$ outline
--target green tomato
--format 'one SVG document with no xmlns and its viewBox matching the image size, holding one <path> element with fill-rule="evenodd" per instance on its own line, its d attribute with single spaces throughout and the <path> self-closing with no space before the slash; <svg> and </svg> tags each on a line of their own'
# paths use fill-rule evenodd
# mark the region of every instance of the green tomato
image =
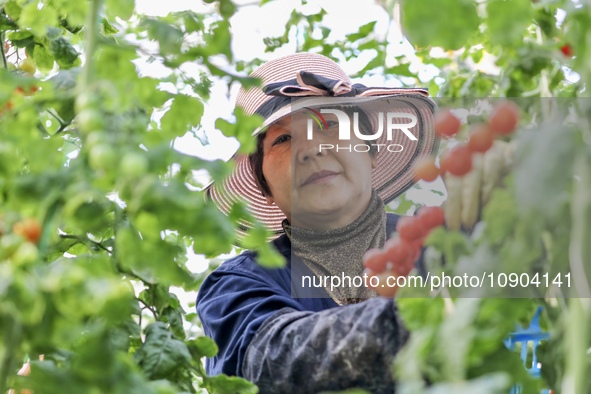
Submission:
<svg viewBox="0 0 591 394">
<path fill-rule="evenodd" d="M 126 153 L 120 163 L 120 170 L 122 174 L 128 177 L 132 178 L 136 178 L 141 176 L 147 172 L 149 167 L 148 161 L 144 154 L 139 153 L 135 152 Z"/>
<path fill-rule="evenodd" d="M 85 109 L 78 114 L 77 119 L 79 125 L 81 130 L 85 133 L 98 130 L 103 130 L 104 126 L 104 119 L 100 111 L 92 109 Z"/>
<path fill-rule="evenodd" d="M 13 144 L 5 143 L 0 141 L 0 174 L 10 174 L 14 171 L 18 171 L 18 162 L 16 153 L 16 149 Z"/>
<path fill-rule="evenodd" d="M 27 265 L 36 261 L 39 256 L 39 252 L 37 246 L 30 242 L 24 242 L 19 246 L 11 257 L 12 262 L 16 265 L 19 266 L 23 265 Z"/>
<path fill-rule="evenodd" d="M 232 1 L 225 0 L 221 0 L 219 4 L 219 10 L 221 15 L 225 18 L 229 18 L 235 13 L 236 9 Z"/>
<path fill-rule="evenodd" d="M 89 92 L 83 92 L 76 97 L 75 104 L 75 108 L 77 112 L 81 112 L 87 109 L 92 109 L 96 108 L 99 104 L 99 102 L 95 95 L 94 95 Z"/>
<path fill-rule="evenodd" d="M 0 238 L 0 260 L 3 260 L 13 255 L 15 252 L 24 241 L 23 238 L 15 234 L 6 234 Z"/>
<path fill-rule="evenodd" d="M 36 67 L 34 62 L 31 58 L 27 57 L 22 61 L 20 65 L 20 69 L 26 73 L 31 75 L 35 74 L 36 71 Z"/>
<path fill-rule="evenodd" d="M 89 153 L 89 163 L 92 168 L 96 170 L 106 170 L 114 168 L 114 166 L 117 160 L 116 154 L 113 148 L 107 144 L 101 143 L 92 147 Z"/>
<path fill-rule="evenodd" d="M 99 131 L 91 131 L 86 137 L 84 141 L 85 147 L 86 145 L 89 149 L 101 143 L 105 143 L 105 137 L 103 132 Z"/>
</svg>

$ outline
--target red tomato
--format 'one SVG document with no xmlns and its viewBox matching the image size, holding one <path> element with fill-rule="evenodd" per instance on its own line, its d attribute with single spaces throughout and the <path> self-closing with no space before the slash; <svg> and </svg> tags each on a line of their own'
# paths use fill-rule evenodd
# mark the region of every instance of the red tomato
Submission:
<svg viewBox="0 0 591 394">
<path fill-rule="evenodd" d="M 520 117 L 520 109 L 513 101 L 503 101 L 496 105 L 489 119 L 489 126 L 491 131 L 496 134 L 503 135 L 511 134 L 516 128 Z"/>
<path fill-rule="evenodd" d="M 415 181 L 423 180 L 427 182 L 431 182 L 435 180 L 439 175 L 439 169 L 435 163 L 435 159 L 431 157 L 420 159 L 414 166 L 414 177 Z"/>
<path fill-rule="evenodd" d="M 375 248 L 367 251 L 364 255 L 362 259 L 364 267 L 370 269 L 374 273 L 380 273 L 384 271 L 388 262 L 386 254 L 384 250 L 379 248 Z"/>
<path fill-rule="evenodd" d="M 398 238 L 393 238 L 387 241 L 384 247 L 385 251 L 388 261 L 396 265 L 403 263 L 411 257 L 413 251 L 411 245 L 403 239 L 396 237 Z"/>
<path fill-rule="evenodd" d="M 461 125 L 460 120 L 454 115 L 453 115 L 449 109 L 444 109 L 435 114 L 435 124 L 434 126 L 436 134 L 442 137 L 450 137 L 458 133 L 460 129 Z"/>
<path fill-rule="evenodd" d="M 402 239 L 411 243 L 425 235 L 426 231 L 420 221 L 415 217 L 404 217 L 398 220 L 397 226 L 397 230 L 399 234 Z"/>
<path fill-rule="evenodd" d="M 404 264 L 400 264 L 396 266 L 395 265 L 394 272 L 397 277 L 398 276 L 408 276 L 414 267 L 414 260 L 408 258 Z"/>
<path fill-rule="evenodd" d="M 442 171 L 451 173 L 453 175 L 457 176 L 461 176 L 465 175 L 471 171 L 472 167 L 472 153 L 466 145 L 458 145 L 448 151 L 442 159 Z"/>
<path fill-rule="evenodd" d="M 375 292 L 384 297 L 392 297 L 397 293 L 398 288 L 395 284 L 394 280 L 390 279 L 392 286 L 388 286 L 388 277 L 393 275 L 389 273 L 384 273 L 375 275 L 379 280 L 378 286 L 374 288 Z"/>
<path fill-rule="evenodd" d="M 417 216 L 418 218 L 426 229 L 430 230 L 439 226 L 443 225 L 445 222 L 444 212 L 442 208 L 438 206 L 433 206 L 431 207 L 424 207 L 420 209 Z"/>
<path fill-rule="evenodd" d="M 20 86 L 15 89 L 14 91 L 15 93 L 27 96 L 29 96 L 35 93 L 38 89 L 38 87 L 34 85 L 32 85 L 26 89 Z"/>
<path fill-rule="evenodd" d="M 32 218 L 28 218 L 14 224 L 13 228 L 13 232 L 21 236 L 27 240 L 32 243 L 37 244 L 41 238 L 42 232 L 42 228 L 39 222 Z"/>
<path fill-rule="evenodd" d="M 492 147 L 494 140 L 494 135 L 486 125 L 477 125 L 472 128 L 472 132 L 469 138 L 468 143 L 468 148 L 473 152 L 483 153 L 487 151 Z"/>
<path fill-rule="evenodd" d="M 561 51 L 564 56 L 569 58 L 573 56 L 573 51 L 572 46 L 568 44 L 564 44 L 560 49 Z"/>
</svg>

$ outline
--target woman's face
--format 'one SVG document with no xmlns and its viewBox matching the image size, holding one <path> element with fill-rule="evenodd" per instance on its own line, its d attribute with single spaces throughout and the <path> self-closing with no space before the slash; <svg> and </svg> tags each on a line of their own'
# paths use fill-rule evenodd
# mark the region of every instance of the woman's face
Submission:
<svg viewBox="0 0 591 394">
<path fill-rule="evenodd" d="M 263 143 L 263 173 L 272 195 L 268 200 L 275 203 L 287 217 L 291 224 L 298 227 L 318 229 L 334 229 L 346 226 L 359 217 L 368 206 L 371 196 L 371 174 L 376 162 L 368 152 L 358 152 L 341 149 L 337 151 L 336 147 L 363 146 L 364 142 L 351 133 L 351 141 L 338 141 L 338 124 L 333 114 L 324 116 L 329 126 L 328 130 L 322 130 L 314 124 L 313 140 L 307 140 L 307 125 L 309 117 L 303 114 L 294 114 L 275 123 L 268 128 Z M 319 149 L 320 144 L 334 145 L 332 149 Z"/>
</svg>

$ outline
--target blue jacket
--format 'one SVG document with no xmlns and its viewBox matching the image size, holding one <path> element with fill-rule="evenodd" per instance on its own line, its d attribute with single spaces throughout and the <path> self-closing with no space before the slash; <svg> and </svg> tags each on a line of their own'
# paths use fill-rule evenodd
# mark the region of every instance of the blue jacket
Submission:
<svg viewBox="0 0 591 394">
<path fill-rule="evenodd" d="M 339 307 L 328 295 L 325 290 L 316 288 L 292 289 L 292 275 L 296 278 L 314 274 L 303 264 L 291 264 L 291 246 L 288 237 L 283 234 L 272 243 L 286 259 L 286 267 L 279 269 L 266 269 L 256 264 L 256 253 L 248 251 L 225 262 L 207 277 L 199 290 L 197 308 L 205 333 L 216 341 L 220 352 L 205 363 L 209 375 L 223 374 L 242 376 L 258 384 L 261 392 L 311 392 L 361 387 L 377 392 L 393 392 L 393 385 L 388 365 L 407 336 L 398 318 L 393 300 L 381 298 L 371 299 L 361 303 Z M 388 235 L 394 230 L 399 216 L 388 214 L 387 227 Z M 355 355 L 346 345 L 360 341 L 365 345 L 355 347 Z M 375 377 L 377 363 L 384 363 L 380 377 Z M 321 364 L 327 371 L 326 375 L 318 372 Z M 301 376 L 310 376 L 302 383 Z"/>
</svg>

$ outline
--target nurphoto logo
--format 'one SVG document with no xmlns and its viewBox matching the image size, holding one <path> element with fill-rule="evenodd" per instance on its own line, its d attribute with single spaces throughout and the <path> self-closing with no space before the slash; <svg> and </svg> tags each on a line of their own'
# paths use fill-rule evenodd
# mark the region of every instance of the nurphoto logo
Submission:
<svg viewBox="0 0 591 394">
<path fill-rule="evenodd" d="M 341 110 L 333 109 L 320 109 L 320 111 L 314 110 L 310 108 L 306 108 L 307 112 L 310 117 L 307 122 L 307 140 L 314 140 L 314 123 L 316 123 L 321 130 L 328 130 L 328 123 L 322 114 L 332 114 L 336 117 L 338 124 L 338 141 L 351 141 L 351 129 L 357 138 L 363 141 L 377 141 L 385 131 L 387 141 L 392 141 L 394 132 L 400 131 L 404 133 L 409 140 L 417 142 L 417 138 L 408 130 L 417 124 L 417 118 L 414 114 L 401 112 L 390 112 L 384 113 L 380 111 L 377 115 L 377 129 L 371 134 L 361 132 L 359 124 L 359 112 L 353 112 L 353 127 L 351 127 L 351 122 L 350 115 Z M 319 145 L 319 152 L 326 150 L 336 149 L 336 151 L 345 150 L 359 152 L 369 152 L 371 146 L 377 147 L 378 152 L 382 149 L 386 149 L 390 152 L 400 152 L 405 148 L 399 144 L 350 144 L 348 145 L 323 143 Z M 398 123 L 401 119 L 410 121 L 402 123 Z"/>
</svg>

